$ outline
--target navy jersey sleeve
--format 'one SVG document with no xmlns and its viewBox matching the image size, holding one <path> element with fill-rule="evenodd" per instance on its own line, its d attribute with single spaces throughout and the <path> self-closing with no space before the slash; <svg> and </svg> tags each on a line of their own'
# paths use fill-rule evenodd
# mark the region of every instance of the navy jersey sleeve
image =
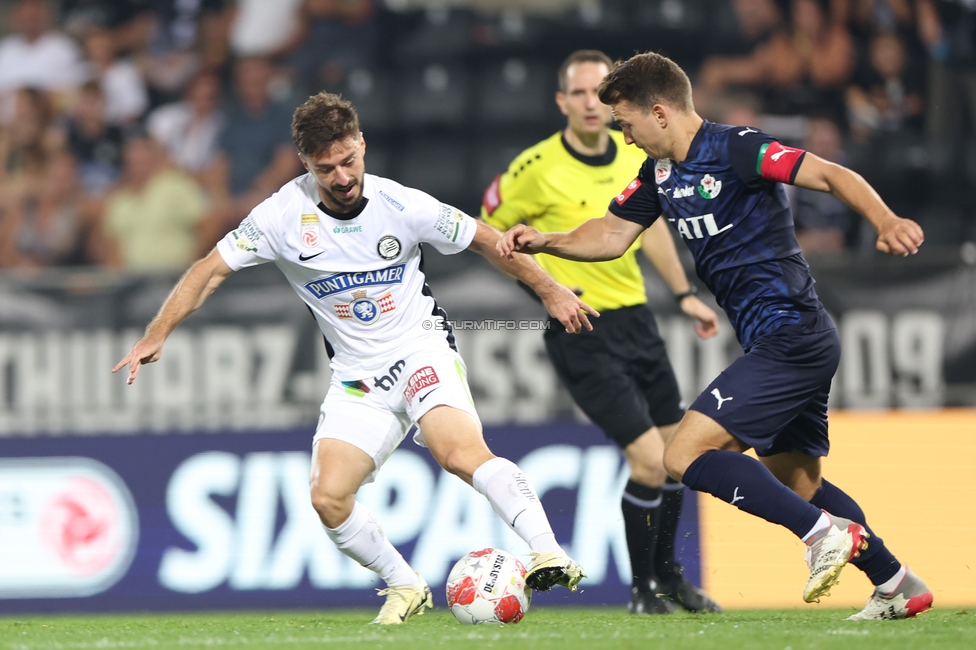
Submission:
<svg viewBox="0 0 976 650">
<path fill-rule="evenodd" d="M 637 177 L 619 194 L 612 200 L 609 206 L 609 211 L 618 217 L 648 227 L 661 215 L 662 210 L 658 196 L 656 184 L 653 180 L 653 174 L 652 161 L 648 160 L 644 163 Z M 652 179 L 647 182 L 646 178 Z"/>
<path fill-rule="evenodd" d="M 802 149 L 786 147 L 770 135 L 750 127 L 736 127 L 728 137 L 728 148 L 732 166 L 736 173 L 748 187 L 754 188 L 762 185 L 764 181 L 782 182 L 792 184 L 806 152 Z"/>
</svg>

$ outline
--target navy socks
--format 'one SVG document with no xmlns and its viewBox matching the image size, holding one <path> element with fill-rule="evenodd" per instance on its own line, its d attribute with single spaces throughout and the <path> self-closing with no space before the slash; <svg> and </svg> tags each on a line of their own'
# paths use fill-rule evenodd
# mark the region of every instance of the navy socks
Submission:
<svg viewBox="0 0 976 650">
<path fill-rule="evenodd" d="M 778 480 L 758 460 L 736 452 L 720 450 L 710 450 L 697 458 L 687 469 L 683 477 L 683 483 L 692 489 L 708 493 L 731 504 L 744 511 L 787 528 L 801 539 L 813 528 L 822 514 L 820 508 L 809 503 Z"/>
<path fill-rule="evenodd" d="M 871 536 L 868 540 L 868 548 L 850 563 L 864 572 L 875 586 L 882 584 L 894 576 L 900 570 L 901 565 L 885 546 L 881 538 L 876 535 L 867 524 L 865 515 L 858 504 L 842 490 L 824 479 L 821 487 L 811 500 L 811 504 L 837 516 L 852 520 L 864 526 Z"/>
</svg>

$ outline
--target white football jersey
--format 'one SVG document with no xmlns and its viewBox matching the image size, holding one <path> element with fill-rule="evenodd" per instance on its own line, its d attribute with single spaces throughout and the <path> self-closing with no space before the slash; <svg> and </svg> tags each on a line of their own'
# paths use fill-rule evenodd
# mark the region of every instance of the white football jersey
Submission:
<svg viewBox="0 0 976 650">
<path fill-rule="evenodd" d="M 454 346 L 451 332 L 440 326 L 447 314 L 439 309 L 424 280 L 420 243 L 428 243 L 444 254 L 453 254 L 468 248 L 478 226 L 473 218 L 423 192 L 367 173 L 363 183 L 364 205 L 350 214 L 331 213 L 321 204 L 315 179 L 308 173 L 289 182 L 255 209 L 216 245 L 221 257 L 234 270 L 267 262 L 275 262 L 300 298 L 310 307 L 331 350 L 333 371 L 341 381 L 367 378 L 389 365 L 391 353 L 404 346 L 426 343 Z"/>
</svg>

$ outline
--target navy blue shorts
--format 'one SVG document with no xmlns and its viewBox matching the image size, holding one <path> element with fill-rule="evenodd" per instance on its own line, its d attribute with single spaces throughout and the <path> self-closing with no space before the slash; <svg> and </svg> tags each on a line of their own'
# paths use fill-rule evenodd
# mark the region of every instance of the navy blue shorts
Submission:
<svg viewBox="0 0 976 650">
<path fill-rule="evenodd" d="M 761 338 L 746 354 L 735 361 L 712 382 L 690 407 L 714 419 L 736 438 L 754 449 L 760 457 L 796 450 L 813 457 L 826 456 L 829 450 L 827 423 L 827 400 L 832 378 L 838 366 L 840 355 L 840 341 L 834 324 L 826 311 L 813 315 L 806 324 L 784 326 Z"/>
</svg>

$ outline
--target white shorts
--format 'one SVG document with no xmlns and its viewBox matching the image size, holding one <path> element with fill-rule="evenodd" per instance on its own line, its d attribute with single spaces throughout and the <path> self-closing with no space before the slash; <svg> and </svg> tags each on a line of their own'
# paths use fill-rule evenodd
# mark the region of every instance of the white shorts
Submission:
<svg viewBox="0 0 976 650">
<path fill-rule="evenodd" d="M 342 440 L 360 449 L 373 459 L 374 471 L 365 479 L 364 484 L 372 482 L 381 466 L 403 440 L 412 425 L 435 406 L 445 405 L 467 412 L 481 425 L 467 382 L 466 365 L 459 354 L 442 343 L 436 347 L 425 347 L 391 360 L 384 375 L 353 381 L 341 381 L 334 376 L 322 406 L 313 442 L 313 455 L 315 444 L 322 438 Z M 413 437 L 418 445 L 427 447 L 419 427 Z"/>
</svg>

